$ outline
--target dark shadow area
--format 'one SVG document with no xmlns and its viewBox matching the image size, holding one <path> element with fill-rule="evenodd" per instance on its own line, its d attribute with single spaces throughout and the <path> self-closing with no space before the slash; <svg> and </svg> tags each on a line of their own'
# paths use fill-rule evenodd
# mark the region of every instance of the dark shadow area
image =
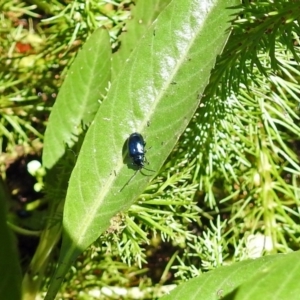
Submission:
<svg viewBox="0 0 300 300">
<path fill-rule="evenodd" d="M 226 300 L 234 300 L 236 295 L 239 288 L 234 289 L 232 292 L 231 292 L 225 296 L 223 298 L 221 294 L 219 298 L 219 299 Z"/>
</svg>

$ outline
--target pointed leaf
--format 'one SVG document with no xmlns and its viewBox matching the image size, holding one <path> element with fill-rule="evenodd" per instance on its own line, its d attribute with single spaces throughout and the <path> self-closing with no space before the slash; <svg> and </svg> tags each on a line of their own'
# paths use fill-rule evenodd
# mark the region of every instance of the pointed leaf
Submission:
<svg viewBox="0 0 300 300">
<path fill-rule="evenodd" d="M 65 230 L 78 244 L 83 249 L 95 239 L 99 233 L 106 229 L 112 216 L 119 211 L 128 208 L 144 189 L 149 181 L 149 177 L 139 173 L 129 185 L 122 189 L 134 172 L 129 161 L 124 159 L 122 150 L 129 135 L 134 132 L 141 132 L 151 147 L 147 154 L 152 169 L 159 170 L 191 118 L 199 103 L 199 97 L 198 93 L 203 91 L 208 82 L 211 69 L 214 65 L 216 57 L 223 47 L 228 35 L 220 30 L 221 24 L 225 30 L 229 25 L 228 21 L 231 13 L 226 7 L 236 2 L 235 0 L 219 1 L 210 1 L 194 0 L 186 1 L 178 0 L 172 2 L 168 8 L 163 12 L 144 38 L 144 42 L 138 45 L 125 66 L 121 75 L 112 86 L 93 123 L 89 129 L 76 165 L 71 177 L 65 209 L 64 222 Z"/>
<path fill-rule="evenodd" d="M 99 29 L 93 33 L 77 56 L 68 73 L 61 88 L 51 113 L 45 134 L 43 154 L 43 163 L 46 168 L 50 169 L 55 165 L 65 152 L 66 145 L 71 148 L 76 141 L 80 129 L 82 125 L 89 124 L 93 119 L 99 107 L 99 101 L 106 93 L 106 89 L 110 78 L 111 56 L 111 48 L 107 31 L 103 29 Z"/>
</svg>

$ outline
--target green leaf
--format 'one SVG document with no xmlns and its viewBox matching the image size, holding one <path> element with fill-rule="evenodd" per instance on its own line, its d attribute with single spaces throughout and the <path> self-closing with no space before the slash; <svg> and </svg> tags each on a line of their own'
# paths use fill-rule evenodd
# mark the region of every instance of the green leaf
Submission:
<svg viewBox="0 0 300 300">
<path fill-rule="evenodd" d="M 192 279 L 187 282 L 180 285 L 169 294 L 161 298 L 161 300 L 192 299 L 226 299 L 243 300 L 279 299 L 284 300 L 297 299 L 300 292 L 299 278 L 300 266 L 300 251 L 284 255 L 280 254 L 263 257 L 259 259 L 243 261 L 229 266 L 219 268 Z"/>
<path fill-rule="evenodd" d="M 0 282 L 0 294 L 2 299 L 20 300 L 21 294 L 21 271 L 17 251 L 17 246 L 12 233 L 9 229 L 6 223 L 6 204 L 5 199 L 9 200 L 9 195 L 7 191 L 4 183 L 0 176 L 0 234 L 1 238 L 0 257 L 0 273 L 2 274 Z"/>
<path fill-rule="evenodd" d="M 132 9 L 131 14 L 131 18 L 126 23 L 126 32 L 122 33 L 119 39 L 120 43 L 120 49 L 113 54 L 112 65 L 112 75 L 113 79 L 119 74 L 123 67 L 124 63 L 134 49 L 136 45 L 140 40 L 142 36 L 146 33 L 148 28 L 157 17 L 162 10 L 168 5 L 171 0 L 152 0 L 150 1 L 137 1 L 136 6 Z"/>
<path fill-rule="evenodd" d="M 52 280 L 46 299 L 53 299 L 69 267 L 79 254 L 98 238 L 101 233 L 109 226 L 110 219 L 117 213 L 128 208 L 143 191 L 151 179 L 139 172 L 129 184 L 125 185 L 135 172 L 126 152 L 126 141 L 129 135 L 136 131 L 143 134 L 150 148 L 147 154 L 152 169 L 158 171 L 170 153 L 192 117 L 200 101 L 200 96 L 207 84 L 217 56 L 222 50 L 229 34 L 226 30 L 230 25 L 230 15 L 234 12 L 227 7 L 237 4 L 237 0 L 217 0 L 213 1 L 193 0 L 173 0 L 159 16 L 127 60 L 119 76 L 113 83 L 105 101 L 104 101 L 86 135 L 77 162 L 70 179 L 65 206 L 63 225 L 63 241 L 58 268 Z"/>
<path fill-rule="evenodd" d="M 45 134 L 43 154 L 43 164 L 48 169 L 52 168 L 64 155 L 66 147 L 72 148 L 78 136 L 81 132 L 82 125 L 89 124 L 93 119 L 99 107 L 99 100 L 106 94 L 106 90 L 110 78 L 111 56 L 111 48 L 107 31 L 103 29 L 99 29 L 92 34 L 79 53 L 67 74 L 51 113 Z"/>
</svg>

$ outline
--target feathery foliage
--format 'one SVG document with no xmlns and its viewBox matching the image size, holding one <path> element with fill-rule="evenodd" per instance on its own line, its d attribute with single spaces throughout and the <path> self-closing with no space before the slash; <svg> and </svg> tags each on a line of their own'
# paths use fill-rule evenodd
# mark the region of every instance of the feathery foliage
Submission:
<svg viewBox="0 0 300 300">
<path fill-rule="evenodd" d="M 108 296 L 106 286 L 118 298 L 125 288 L 125 299 L 137 297 L 134 287 L 139 287 L 140 298 L 155 298 L 183 282 L 216 269 L 250 258 L 299 250 L 300 153 L 299 24 L 299 6 L 296 1 L 245 1 L 229 10 L 232 14 L 231 33 L 222 54 L 217 60 L 196 112 L 163 166 L 130 208 L 114 216 L 104 234 L 75 261 L 62 286 L 62 291 L 78 298 L 80 293 L 100 293 L 103 299 Z M 69 3 L 34 1 L 29 5 L 22 1 L 1 4 L 0 59 L 3 66 L 0 72 L 0 111 L 1 173 L 5 179 L 11 160 L 31 154 L 39 157 L 48 115 L 61 85 L 78 50 L 99 26 L 108 29 L 113 55 L 111 84 L 103 85 L 97 106 L 106 100 L 106 93 L 122 71 L 125 61 L 153 22 L 168 5 L 169 1 L 156 0 L 151 3 L 140 0 L 135 5 L 129 1 L 73 1 Z M 42 223 L 40 241 L 23 282 L 23 289 L 39 294 L 41 285 L 46 292 L 57 258 L 57 244 L 61 236 L 64 205 L 70 175 L 77 161 L 81 145 L 94 114 L 89 121 L 76 124 L 74 139 L 62 146 L 65 152 L 60 161 L 44 178 L 46 195 L 40 203 L 48 205 L 47 217 Z M 159 149 L 150 129 L 156 125 L 150 122 L 148 149 L 147 155 L 151 164 L 155 161 L 155 152 Z M 31 276 L 39 273 L 48 275 L 33 282 Z M 171 82 L 170 87 L 176 89 L 181 83 Z M 258 265 L 263 269 L 267 258 Z M 15 224 L 15 219 L 10 216 L 9 221 Z M 283 288 L 286 292 L 289 288 L 288 283 Z M 245 275 L 254 276 L 251 271 Z"/>
</svg>

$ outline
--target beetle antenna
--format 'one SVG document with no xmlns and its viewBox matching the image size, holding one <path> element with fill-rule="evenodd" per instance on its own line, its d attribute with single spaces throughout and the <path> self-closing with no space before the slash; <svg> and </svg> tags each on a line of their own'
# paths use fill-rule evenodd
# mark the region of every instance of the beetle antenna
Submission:
<svg viewBox="0 0 300 300">
<path fill-rule="evenodd" d="M 143 175 L 147 176 L 151 176 L 152 175 L 147 175 L 142 172 L 142 170 L 146 170 L 150 172 L 157 172 L 155 170 L 149 169 L 145 167 L 144 167 L 140 169 L 140 171 Z"/>
<path fill-rule="evenodd" d="M 139 170 L 136 170 L 136 171 L 125 184 L 119 191 L 120 192 L 129 184 L 136 175 Z"/>
<path fill-rule="evenodd" d="M 120 192 L 129 184 L 136 175 L 139 170 L 141 173 L 142 174 L 145 176 L 151 176 L 153 175 L 148 175 L 143 173 L 142 170 L 143 169 L 148 170 L 146 171 L 157 172 L 154 170 L 148 169 L 144 167 L 141 169 L 139 169 L 135 171 L 135 172 L 125 184 L 119 191 Z"/>
</svg>

